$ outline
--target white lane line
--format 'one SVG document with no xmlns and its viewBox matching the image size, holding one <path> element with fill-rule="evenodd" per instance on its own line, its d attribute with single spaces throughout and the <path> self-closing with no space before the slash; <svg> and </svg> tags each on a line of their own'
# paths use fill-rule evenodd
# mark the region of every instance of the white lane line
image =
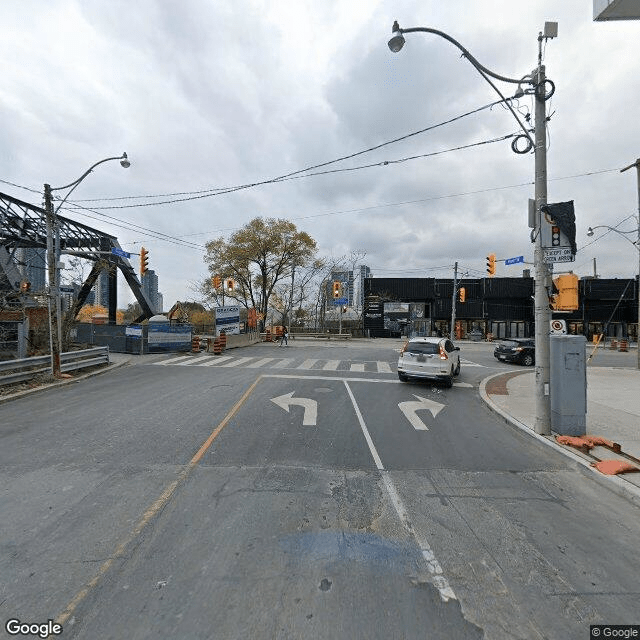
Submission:
<svg viewBox="0 0 640 640">
<path fill-rule="evenodd" d="M 192 356 L 180 356 L 182 357 L 173 358 L 163 361 L 154 363 L 154 364 L 162 366 L 171 365 L 186 359 L 191 359 Z"/>
<path fill-rule="evenodd" d="M 204 364 L 199 366 L 217 366 L 221 364 L 221 363 L 232 359 L 232 356 L 214 356 L 211 358 L 211 362 L 204 363 Z"/>
<path fill-rule="evenodd" d="M 284 359 L 283 359 L 279 362 L 275 364 L 270 368 L 279 369 L 284 368 L 288 368 L 288 366 L 295 360 L 292 358 L 286 358 Z"/>
<path fill-rule="evenodd" d="M 190 366 L 202 361 L 211 359 L 215 356 L 208 355 L 204 355 L 206 356 L 201 356 L 193 358 L 190 359 L 190 362 L 182 362 L 177 366 Z"/>
<path fill-rule="evenodd" d="M 222 365 L 222 367 L 234 367 L 242 365 L 254 359 L 253 357 L 242 357 Z"/>
<path fill-rule="evenodd" d="M 316 359 L 306 359 L 302 364 L 295 368 L 298 369 L 312 369 L 313 365 L 319 360 Z"/>
<path fill-rule="evenodd" d="M 350 371 L 353 372 L 364 372 L 365 370 L 365 364 L 363 363 L 352 363 L 350 366 Z"/>
<path fill-rule="evenodd" d="M 391 478 L 390 474 L 385 470 L 352 392 L 347 381 L 343 380 L 363 433 L 375 463 L 379 471 L 391 502 L 401 522 L 410 535 L 412 535 L 418 546 L 424 559 L 433 583 L 438 590 L 441 598 L 444 602 L 457 598 L 446 577 L 427 540 L 414 529 L 408 513 Z"/>
<path fill-rule="evenodd" d="M 257 368 L 261 367 L 270 362 L 274 360 L 275 358 L 270 357 L 268 358 L 263 358 L 259 360 L 254 363 L 247 365 L 248 368 Z"/>
<path fill-rule="evenodd" d="M 328 360 L 322 368 L 324 370 L 333 370 L 335 371 L 339 365 L 340 361 L 338 360 Z"/>
<path fill-rule="evenodd" d="M 391 369 L 390 365 L 388 362 L 378 361 L 376 362 L 377 366 L 377 371 L 380 373 L 393 373 Z"/>
</svg>

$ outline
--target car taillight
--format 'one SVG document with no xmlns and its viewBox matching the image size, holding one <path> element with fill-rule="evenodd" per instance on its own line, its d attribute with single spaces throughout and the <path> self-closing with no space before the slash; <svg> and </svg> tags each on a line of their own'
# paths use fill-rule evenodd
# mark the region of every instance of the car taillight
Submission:
<svg viewBox="0 0 640 640">
<path fill-rule="evenodd" d="M 440 346 L 440 359 L 443 360 L 447 360 L 448 358 L 448 356 L 443 346 Z"/>
</svg>

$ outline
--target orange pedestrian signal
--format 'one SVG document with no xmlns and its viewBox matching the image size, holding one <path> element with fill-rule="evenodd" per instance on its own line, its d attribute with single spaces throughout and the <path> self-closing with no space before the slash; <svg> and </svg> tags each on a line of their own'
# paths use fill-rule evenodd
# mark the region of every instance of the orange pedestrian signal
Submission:
<svg viewBox="0 0 640 640">
<path fill-rule="evenodd" d="M 226 282 L 226 288 L 229 292 L 233 291 L 235 287 L 235 283 L 233 279 L 227 279 Z"/>
<path fill-rule="evenodd" d="M 141 277 L 147 273 L 148 269 L 148 251 L 143 247 L 141 247 L 140 256 L 140 273 Z"/>
</svg>

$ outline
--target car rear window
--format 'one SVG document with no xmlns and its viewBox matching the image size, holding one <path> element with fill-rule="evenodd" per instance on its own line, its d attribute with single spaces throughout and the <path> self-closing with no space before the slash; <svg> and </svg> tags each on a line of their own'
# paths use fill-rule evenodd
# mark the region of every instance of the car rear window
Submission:
<svg viewBox="0 0 640 640">
<path fill-rule="evenodd" d="M 406 350 L 407 352 L 415 354 L 435 354 L 439 353 L 439 347 L 438 343 L 409 343 Z"/>
</svg>

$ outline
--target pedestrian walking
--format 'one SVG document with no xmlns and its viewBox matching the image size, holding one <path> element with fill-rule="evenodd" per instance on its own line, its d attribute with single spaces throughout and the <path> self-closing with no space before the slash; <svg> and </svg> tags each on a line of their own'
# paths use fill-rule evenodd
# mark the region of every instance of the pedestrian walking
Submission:
<svg viewBox="0 0 640 640">
<path fill-rule="evenodd" d="M 284 344 L 288 346 L 288 333 L 286 329 L 286 327 L 283 331 L 279 346 L 281 347 Z"/>
</svg>

